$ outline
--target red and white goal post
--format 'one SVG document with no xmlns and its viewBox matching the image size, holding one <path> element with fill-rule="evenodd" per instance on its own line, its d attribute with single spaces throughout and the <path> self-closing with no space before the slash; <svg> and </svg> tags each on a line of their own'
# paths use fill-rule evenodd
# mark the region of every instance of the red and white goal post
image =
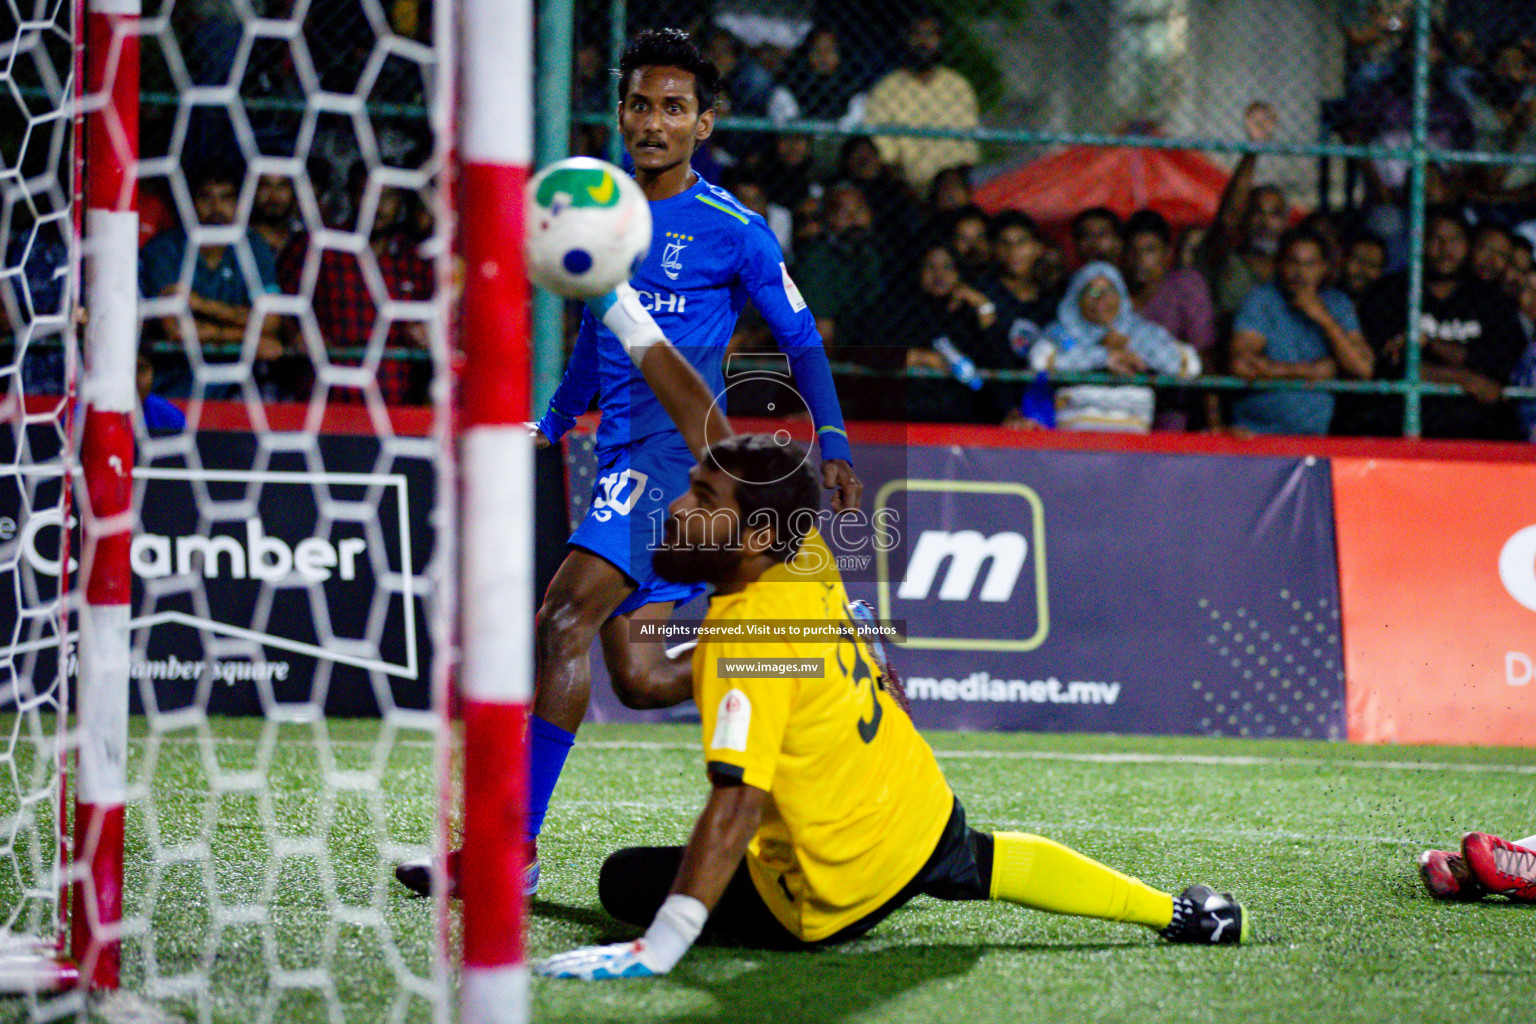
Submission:
<svg viewBox="0 0 1536 1024">
<path fill-rule="evenodd" d="M 51 657 L 36 659 L 40 639 L 10 629 L 5 700 L 14 710 L 8 761 L 18 761 L 19 722 L 43 707 L 50 712 L 52 736 L 33 718 L 28 739 L 52 738 L 30 752 L 32 793 L 17 792 L 7 820 L 9 857 L 18 862 L 17 838 L 30 830 L 34 872 L 15 871 L 22 883 L 11 892 L 0 956 L 0 987 L 30 993 L 81 986 L 110 990 L 118 986 L 128 723 L 130 568 L 134 442 L 138 225 L 134 181 L 138 139 L 138 38 L 126 29 L 139 13 L 139 0 L 93 0 L 56 13 L 55 26 L 69 25 L 78 41 L 71 73 L 77 88 L 52 92 L 52 115 L 74 116 L 60 156 L 91 152 L 82 183 L 79 160 L 53 168 L 76 236 L 69 252 L 84 256 L 85 358 L 83 380 L 50 401 L 31 401 L 21 374 L 28 337 L 15 350 L 7 404 L 14 478 L 57 476 L 54 508 L 55 524 L 80 521 L 79 590 L 69 589 L 70 530 L 59 529 L 55 590 L 30 606 L 17 587 L 16 622 L 41 615 L 49 621 L 40 643 L 52 643 Z M 19 906 L 51 880 L 58 895 L 55 921 L 42 921 Z M 35 796 L 55 785 L 55 847 L 37 827 Z M 62 448 L 35 458 L 29 427 L 40 421 L 51 425 Z M 18 304 L 13 287 L 8 320 L 24 336 L 39 318 L 29 299 Z M 70 282 L 56 316 L 72 324 L 78 279 L 73 257 L 62 270 Z M 58 924 L 51 936 L 18 933 L 17 925 Z M 69 326 L 59 333 L 71 371 L 77 366 Z M 72 639 L 78 666 L 73 695 L 65 681 Z M 66 805 L 69 749 L 73 750 L 73 809 Z M 25 29 L 18 25 L 13 47 L 26 52 Z M 52 871 L 37 871 L 40 851 L 52 861 Z M 24 549 L 7 560 L 19 576 Z M 20 524 L 25 539 L 37 539 Z"/>
<path fill-rule="evenodd" d="M 531 416 L 529 286 L 522 253 L 524 190 L 532 160 L 533 69 L 531 0 L 465 0 L 461 196 L 465 274 L 462 329 L 467 372 L 463 380 L 462 472 L 463 478 L 463 669 L 461 675 L 465 739 L 464 853 L 460 886 L 474 897 L 464 904 L 462 1015 L 465 1024 L 506 1024 L 527 1019 L 527 974 L 524 962 L 523 881 L 527 714 L 532 695 L 533 551 L 533 440 L 524 424 Z"/>
<path fill-rule="evenodd" d="M 1 751 L 0 841 L 0 990 L 22 1000 L 32 1021 L 89 1015 L 94 994 L 136 989 L 144 999 L 271 1019 L 352 1018 L 362 984 L 347 982 L 346 928 L 379 942 L 371 969 L 387 978 L 374 1018 L 509 1024 L 528 1019 L 522 889 L 527 714 L 532 691 L 533 545 L 529 290 L 522 259 L 523 194 L 532 154 L 532 8 L 529 0 L 465 0 L 435 5 L 433 31 L 422 46 L 390 39 L 383 0 L 360 0 L 378 46 L 422 63 L 435 153 L 419 171 L 384 165 L 376 141 L 358 131 L 371 197 L 403 181 L 437 196 L 435 234 L 426 243 L 439 287 L 431 304 L 377 296 L 378 316 L 422 325 L 432 368 L 430 430 L 402 437 L 376 415 L 378 461 L 427 458 L 433 466 L 432 550 L 423 567 L 383 565 L 375 574 L 386 611 L 357 638 L 317 621 L 314 642 L 242 624 L 163 613 L 164 602 L 183 595 L 200 614 L 210 605 L 201 588 L 220 575 L 213 535 L 260 505 L 267 488 L 311 487 L 316 530 L 368 523 L 375 487 L 351 473 L 271 471 L 273 452 L 318 459 L 329 389 L 362 388 L 370 414 L 380 408 L 376 384 L 360 380 L 354 362 L 333 366 L 313 329 L 302 333 L 318 387 L 285 432 L 245 388 L 242 420 L 257 436 L 250 468 L 208 472 L 197 447 L 144 435 L 135 375 L 142 331 L 165 313 L 194 322 L 184 295 L 140 300 L 138 192 L 146 175 L 170 176 L 185 221 L 184 153 L 140 156 L 140 47 L 175 48 L 168 4 L 147 17 L 137 0 L 41 0 L 49 31 L 75 47 L 28 116 L 60 136 L 52 201 L 13 187 L 0 230 L 13 235 L 22 204 L 34 237 L 50 217 L 72 224 L 63 305 L 46 316 L 18 298 L 26 257 L 6 263 L 6 319 L 15 338 L 0 426 L 7 445 L 0 479 L 21 511 L 0 517 L 0 575 L 14 594 L 15 621 L 0 632 L 0 708 L 10 740 Z M 333 662 L 369 673 L 385 723 L 364 739 L 336 740 L 325 721 L 326 691 L 290 700 L 261 691 L 263 717 L 248 728 L 220 724 L 199 701 L 166 710 L 136 669 L 166 622 L 189 623 L 208 667 L 221 657 L 264 661 L 275 648 L 315 658 L 328 685 Z M 177 455 L 204 530 L 201 570 L 145 582 L 133 543 L 143 515 L 144 479 L 157 453 Z M 416 846 L 446 852 L 462 820 L 462 888 L 473 893 L 457 929 L 442 877 L 430 913 L 397 894 L 386 868 Z M 411 669 L 431 679 L 427 712 L 389 705 L 389 682 L 406 672 L 378 655 L 377 620 L 398 607 L 428 620 L 433 654 Z M 437 807 L 397 835 L 390 764 L 409 746 L 430 747 Z M 285 174 L 309 189 L 305 154 L 265 155 L 239 115 L 232 127 L 249 165 L 241 209 L 248 217 L 255 174 Z M 287 316 L 311 326 L 312 272 L 298 295 L 255 294 L 239 363 L 249 366 L 265 316 Z M 21 368 L 42 335 L 57 336 L 67 380 L 61 396 L 28 395 Z M 252 848 L 274 859 L 242 883 L 219 835 L 236 800 L 248 801 Z M 337 849 L 354 795 L 378 836 L 349 895 Z M 305 25 L 259 16 L 269 5 L 234 0 L 249 60 L 251 38 L 302 46 Z M 366 78 L 353 94 L 327 93 L 299 59 L 307 119 L 318 109 L 367 120 Z M 186 108 L 194 103 L 240 104 L 238 63 L 225 88 L 193 88 L 178 60 L 166 60 Z M 368 233 L 310 222 L 314 204 L 299 203 L 313 238 L 367 261 Z M 325 935 L 295 963 L 283 947 L 284 930 L 309 903 Z M 27 23 L 11 21 L 10 52 L 60 64 Z M 208 792 L 168 791 L 159 773 L 171 762 L 189 766 Z M 188 432 L 203 423 L 201 352 L 187 352 L 194 374 Z M 314 834 L 296 834 L 281 799 L 316 806 Z M 205 243 L 248 244 L 185 222 L 193 257 Z M 302 585 L 291 577 L 263 582 L 258 610 Z M 315 880 L 313 892 L 293 892 L 287 866 L 302 860 Z M 160 921 L 186 918 L 203 933 L 159 934 Z M 451 707 L 462 709 L 462 757 L 455 756 Z M 199 810 L 183 833 L 170 798 Z M 388 324 L 372 333 L 366 366 L 386 344 Z M 7 185 L 24 179 L 21 157 L 0 171 Z M 220 991 L 221 975 L 232 970 L 248 990 Z M 245 505 L 215 488 L 237 480 Z M 313 594 L 317 618 L 331 613 L 325 593 Z M 139 695 L 145 716 L 130 720 L 130 693 Z M 319 797 L 272 792 L 321 785 Z M 184 108 L 171 145 L 186 140 Z M 47 522 L 57 547 L 40 551 Z M 31 443 L 40 427 L 57 448 Z M 72 325 L 84 322 L 81 352 Z"/>
</svg>

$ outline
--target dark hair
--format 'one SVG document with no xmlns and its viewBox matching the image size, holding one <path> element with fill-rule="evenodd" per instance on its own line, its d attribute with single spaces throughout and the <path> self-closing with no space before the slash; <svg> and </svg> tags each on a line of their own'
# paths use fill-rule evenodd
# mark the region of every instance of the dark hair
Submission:
<svg viewBox="0 0 1536 1024">
<path fill-rule="evenodd" d="M 1355 247 L 1363 244 L 1374 246 L 1381 250 L 1384 254 L 1388 253 L 1389 248 L 1384 238 L 1372 231 L 1362 229 L 1351 236 L 1345 246 L 1345 252 L 1352 251 Z"/>
<path fill-rule="evenodd" d="M 1099 206 L 1083 210 L 1074 217 L 1071 223 L 1071 231 L 1074 237 L 1078 234 L 1086 223 L 1093 220 L 1105 220 L 1111 223 L 1118 233 L 1122 227 L 1121 218 L 1112 210 L 1106 207 Z"/>
<path fill-rule="evenodd" d="M 1340 233 L 1339 223 L 1329 212 L 1322 210 L 1314 210 L 1303 217 L 1299 223 L 1327 237 L 1337 237 Z"/>
<path fill-rule="evenodd" d="M 1317 246 L 1320 254 L 1325 260 L 1329 259 L 1331 250 L 1328 242 L 1321 234 L 1307 227 L 1298 225 L 1283 231 L 1279 238 L 1276 251 L 1278 255 L 1283 255 L 1292 247 L 1299 244 L 1312 244 Z"/>
<path fill-rule="evenodd" d="M 721 39 L 725 40 L 732 53 L 739 57 L 744 51 L 745 47 L 743 42 L 732 32 L 724 27 L 717 24 L 712 24 L 704 29 L 699 36 L 702 44 L 709 44 Z"/>
<path fill-rule="evenodd" d="M 903 30 L 908 31 L 921 22 L 930 21 L 937 23 L 941 30 L 946 28 L 945 21 L 938 8 L 924 3 L 919 3 L 911 8 L 908 16 L 903 23 Z"/>
<path fill-rule="evenodd" d="M 915 261 L 910 265 L 913 271 L 920 274 L 922 263 L 930 253 L 936 250 L 941 250 L 948 255 L 958 271 L 960 262 L 954 246 L 950 242 L 947 234 L 935 234 L 931 229 L 922 233 L 918 239 L 919 244 L 914 248 Z"/>
<path fill-rule="evenodd" d="M 809 467 L 806 449 L 793 441 L 779 443 L 772 434 L 735 435 L 715 443 L 705 452 L 704 463 L 707 468 L 719 469 L 732 477 L 743 535 L 760 524 L 767 523 L 775 527 L 775 541 L 770 551 L 776 561 L 787 561 L 795 555 L 805 535 L 814 524 L 821 505 L 821 487 Z"/>
<path fill-rule="evenodd" d="M 244 168 L 238 164 L 228 160 L 209 160 L 188 169 L 187 180 L 190 192 L 195 196 L 204 186 L 213 183 L 233 185 L 237 190 L 242 187 L 244 180 Z"/>
<path fill-rule="evenodd" d="M 1532 63 L 1531 55 L 1520 38 L 1516 36 L 1506 36 L 1496 40 L 1486 51 L 1487 58 L 1490 64 L 1506 51 L 1515 51 L 1523 57 L 1528 65 Z"/>
<path fill-rule="evenodd" d="M 814 39 L 822 35 L 830 35 L 838 42 L 840 47 L 842 42 L 841 34 L 835 24 L 827 21 L 817 21 L 808 31 L 797 48 L 802 53 L 808 51 Z"/>
<path fill-rule="evenodd" d="M 1515 236 L 1513 232 L 1504 225 L 1491 221 L 1483 221 L 1477 224 L 1471 235 L 1474 242 L 1487 234 L 1497 233 L 1503 235 L 1513 243 Z"/>
<path fill-rule="evenodd" d="M 766 190 L 766 186 L 756 169 L 745 164 L 739 164 L 722 170 L 720 186 L 733 193 L 744 186 L 755 186 Z"/>
<path fill-rule="evenodd" d="M 972 164 L 962 163 L 944 167 L 935 173 L 930 182 L 928 200 L 932 202 L 936 194 L 940 181 L 949 178 L 958 178 L 968 194 L 972 189 L 971 176 L 973 168 Z"/>
<path fill-rule="evenodd" d="M 947 218 L 947 229 L 946 234 L 952 234 L 955 228 L 963 221 L 980 219 L 990 232 L 991 221 L 986 212 L 974 204 L 969 204 L 952 211 Z"/>
<path fill-rule="evenodd" d="M 1533 243 L 1530 238 L 1518 233 L 1512 233 L 1511 237 L 1514 247 L 1536 255 L 1536 243 Z"/>
<path fill-rule="evenodd" d="M 1122 231 L 1122 237 L 1128 241 L 1134 236 L 1141 234 L 1151 234 L 1157 237 L 1164 245 L 1171 246 L 1173 237 L 1172 229 L 1166 218 L 1154 210 L 1143 209 L 1135 212 L 1125 221 Z"/>
<path fill-rule="evenodd" d="M 992 219 L 990 229 L 990 237 L 993 242 L 997 241 L 1005 230 L 1016 227 L 1025 230 L 1035 240 L 1041 242 L 1045 240 L 1035 220 L 1026 213 L 1019 210 L 1003 210 Z"/>
<path fill-rule="evenodd" d="M 1260 194 L 1269 193 L 1278 197 L 1285 206 L 1289 208 L 1289 200 L 1284 190 L 1277 185 L 1269 183 L 1254 186 L 1250 191 L 1250 212 L 1254 205 L 1251 201 L 1256 199 Z"/>
<path fill-rule="evenodd" d="M 1457 226 L 1470 241 L 1472 234 L 1471 226 L 1461 208 L 1455 205 L 1447 204 L 1437 204 L 1425 209 L 1424 224 L 1426 232 L 1431 225 L 1442 221 L 1451 223 Z"/>
<path fill-rule="evenodd" d="M 714 109 L 720 86 L 718 69 L 705 57 L 692 39 L 680 29 L 663 28 L 646 30 L 630 41 L 621 58 L 619 90 L 621 103 L 628 97 L 632 75 L 639 69 L 651 67 L 674 67 L 692 74 L 700 112 Z"/>
<path fill-rule="evenodd" d="M 821 203 L 823 207 L 833 194 L 839 192 L 856 194 L 867 207 L 871 205 L 864 189 L 854 182 L 846 179 L 840 179 L 832 182 L 826 186 L 822 194 Z"/>
</svg>

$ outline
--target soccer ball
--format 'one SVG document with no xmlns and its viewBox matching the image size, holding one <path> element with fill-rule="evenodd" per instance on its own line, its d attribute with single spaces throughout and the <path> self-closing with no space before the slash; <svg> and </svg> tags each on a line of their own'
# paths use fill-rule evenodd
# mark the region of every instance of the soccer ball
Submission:
<svg viewBox="0 0 1536 1024">
<path fill-rule="evenodd" d="M 531 178 L 526 190 L 525 254 L 530 280 L 565 298 L 586 299 L 604 295 L 633 276 L 649 249 L 653 224 L 649 204 L 638 184 L 628 175 L 609 163 L 589 157 L 574 157 L 555 162 Z"/>
</svg>

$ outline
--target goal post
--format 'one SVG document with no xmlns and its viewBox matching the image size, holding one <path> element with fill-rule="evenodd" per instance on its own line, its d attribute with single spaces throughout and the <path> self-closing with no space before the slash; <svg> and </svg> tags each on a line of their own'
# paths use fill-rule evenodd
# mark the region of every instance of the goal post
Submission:
<svg viewBox="0 0 1536 1024">
<path fill-rule="evenodd" d="M 463 7 L 462 176 L 459 189 L 465 269 L 462 328 L 465 357 L 461 459 L 463 478 L 463 708 L 465 732 L 464 846 L 461 887 L 473 897 L 464 903 L 464 971 L 461 1006 L 463 1024 L 513 1024 L 527 1019 L 527 981 L 523 937 L 524 818 L 527 767 L 525 738 L 532 687 L 533 561 L 533 440 L 528 429 L 531 381 L 529 295 L 522 250 L 524 191 L 532 155 L 532 0 L 465 0 Z"/>
<path fill-rule="evenodd" d="M 80 448 L 83 600 L 78 610 L 77 751 L 71 885 L 72 956 L 82 979 L 93 989 L 117 989 L 119 976 L 129 706 L 132 503 L 135 450 L 132 417 L 136 399 L 136 359 L 138 332 L 138 220 L 135 184 L 139 134 L 139 0 L 86 0 L 83 111 L 85 126 L 85 328 L 84 423 Z"/>
</svg>

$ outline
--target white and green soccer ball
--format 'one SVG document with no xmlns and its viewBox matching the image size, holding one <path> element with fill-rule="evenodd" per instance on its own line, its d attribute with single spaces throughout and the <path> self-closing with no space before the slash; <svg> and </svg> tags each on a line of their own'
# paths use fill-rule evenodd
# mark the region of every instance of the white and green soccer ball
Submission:
<svg viewBox="0 0 1536 1024">
<path fill-rule="evenodd" d="M 614 165 L 589 157 L 574 157 L 555 162 L 538 173 L 528 182 L 526 200 L 525 251 L 528 273 L 533 282 L 565 298 L 586 299 L 604 295 L 633 276 L 650 247 L 652 225 L 649 203 L 635 180 Z"/>
</svg>

